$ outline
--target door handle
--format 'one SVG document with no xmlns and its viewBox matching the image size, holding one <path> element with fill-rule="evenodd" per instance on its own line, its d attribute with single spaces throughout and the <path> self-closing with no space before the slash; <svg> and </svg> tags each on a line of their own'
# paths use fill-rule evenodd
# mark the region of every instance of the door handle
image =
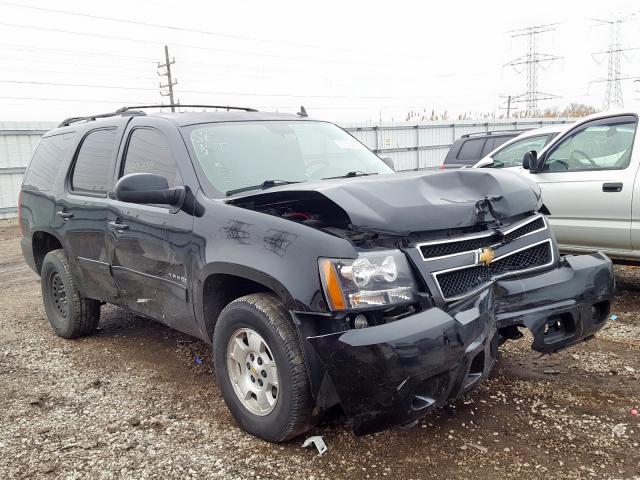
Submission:
<svg viewBox="0 0 640 480">
<path fill-rule="evenodd" d="M 71 218 L 75 215 L 65 210 L 61 210 L 56 212 L 58 216 L 65 220 L 67 220 Z"/>
<path fill-rule="evenodd" d="M 602 191 L 605 192 L 621 192 L 623 187 L 623 183 L 621 182 L 612 182 L 610 183 L 603 183 L 602 187 Z"/>
<path fill-rule="evenodd" d="M 116 221 L 111 221 L 107 223 L 109 224 L 110 229 L 118 231 L 123 231 L 128 229 L 129 227 L 127 224 Z"/>
</svg>

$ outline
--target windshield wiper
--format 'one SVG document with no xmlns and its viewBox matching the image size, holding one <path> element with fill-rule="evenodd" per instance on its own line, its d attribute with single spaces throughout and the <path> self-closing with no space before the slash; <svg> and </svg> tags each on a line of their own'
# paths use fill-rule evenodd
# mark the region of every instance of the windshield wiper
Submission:
<svg viewBox="0 0 640 480">
<path fill-rule="evenodd" d="M 351 171 L 343 175 L 332 177 L 327 177 L 323 178 L 323 180 L 330 179 L 345 178 L 349 178 L 361 176 L 375 175 L 379 174 L 377 172 L 373 172 L 369 173 L 361 171 Z"/>
<path fill-rule="evenodd" d="M 261 184 L 250 186 L 248 186 L 230 190 L 225 193 L 227 197 L 228 196 L 247 191 L 260 189 L 264 190 L 265 189 L 270 188 L 281 185 L 293 184 L 297 183 L 301 183 L 301 181 L 291 181 L 272 179 L 263 181 Z"/>
</svg>

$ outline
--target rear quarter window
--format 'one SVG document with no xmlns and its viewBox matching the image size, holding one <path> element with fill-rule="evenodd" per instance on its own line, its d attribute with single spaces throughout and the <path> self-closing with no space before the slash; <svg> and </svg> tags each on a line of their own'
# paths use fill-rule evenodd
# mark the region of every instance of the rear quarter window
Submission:
<svg viewBox="0 0 640 480">
<path fill-rule="evenodd" d="M 23 188 L 44 191 L 50 190 L 55 182 L 66 158 L 75 133 L 65 133 L 42 138 L 37 147 L 23 181 Z"/>
<path fill-rule="evenodd" d="M 461 147 L 458 153 L 457 159 L 462 160 L 472 160 L 481 158 L 482 149 L 485 142 L 485 138 L 478 139 L 470 139 L 465 141 Z"/>
<path fill-rule="evenodd" d="M 507 136 L 495 137 L 493 145 L 490 151 L 491 151 L 495 149 L 513 138 L 518 135 L 509 135 L 511 136 Z"/>
</svg>

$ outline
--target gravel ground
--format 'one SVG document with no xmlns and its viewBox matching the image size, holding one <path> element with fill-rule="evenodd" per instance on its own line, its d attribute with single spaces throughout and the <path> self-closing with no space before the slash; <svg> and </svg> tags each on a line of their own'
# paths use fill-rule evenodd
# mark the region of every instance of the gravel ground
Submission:
<svg viewBox="0 0 640 480">
<path fill-rule="evenodd" d="M 282 445 L 269 444 L 241 432 L 225 407 L 211 370 L 209 349 L 204 343 L 114 307 L 103 307 L 103 319 L 97 335 L 72 342 L 54 336 L 43 313 L 38 277 L 22 262 L 16 226 L 0 226 L 0 285 L 4 285 L 0 311 L 0 478 L 57 478 L 74 479 L 129 478 L 330 479 L 339 478 L 460 479 L 511 478 L 544 479 L 555 478 L 640 479 L 640 418 L 629 413 L 640 404 L 640 268 L 617 267 L 616 321 L 610 322 L 596 339 L 555 355 L 541 357 L 529 349 L 527 338 L 505 345 L 493 376 L 465 398 L 430 415 L 411 430 L 356 437 L 346 428 L 339 413 L 331 414 L 309 434 L 323 435 L 330 450 L 322 456 L 300 446 L 303 439 Z"/>
</svg>

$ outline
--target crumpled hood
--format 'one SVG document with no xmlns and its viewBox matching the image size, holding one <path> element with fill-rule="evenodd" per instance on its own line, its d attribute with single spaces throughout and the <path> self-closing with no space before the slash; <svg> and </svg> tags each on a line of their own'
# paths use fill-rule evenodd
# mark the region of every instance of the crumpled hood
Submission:
<svg viewBox="0 0 640 480">
<path fill-rule="evenodd" d="M 514 173 L 495 169 L 460 169 L 456 170 L 425 172 L 409 172 L 327 180 L 287 185 L 269 189 L 257 194 L 230 199 L 229 203 L 243 202 L 255 200 L 261 203 L 295 198 L 297 191 L 301 196 L 314 192 L 327 198 L 346 212 L 352 225 L 370 230 L 401 233 L 464 227 L 473 225 L 481 221 L 506 218 L 529 211 L 538 210 L 541 206 L 541 195 L 539 186 L 530 180 Z"/>
</svg>

